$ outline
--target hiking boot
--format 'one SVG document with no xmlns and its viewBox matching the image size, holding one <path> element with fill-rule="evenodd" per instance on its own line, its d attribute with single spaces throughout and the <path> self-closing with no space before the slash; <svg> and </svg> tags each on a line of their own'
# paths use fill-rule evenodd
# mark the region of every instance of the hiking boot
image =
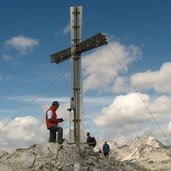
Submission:
<svg viewBox="0 0 171 171">
<path fill-rule="evenodd" d="M 64 137 L 60 143 L 58 141 L 58 144 L 63 144 L 63 143 L 65 139 Z"/>
</svg>

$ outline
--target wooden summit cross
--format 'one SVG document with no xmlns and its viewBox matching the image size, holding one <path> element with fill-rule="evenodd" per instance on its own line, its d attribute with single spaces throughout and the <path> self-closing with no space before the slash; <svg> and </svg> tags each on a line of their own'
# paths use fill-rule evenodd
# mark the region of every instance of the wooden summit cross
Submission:
<svg viewBox="0 0 171 171">
<path fill-rule="evenodd" d="M 84 119 L 82 108 L 82 92 L 81 71 L 81 53 L 98 47 L 107 44 L 106 36 L 100 33 L 97 34 L 81 42 L 82 19 L 82 6 L 75 6 L 70 8 L 71 32 L 71 47 L 51 55 L 51 62 L 55 63 L 57 64 L 66 60 L 70 58 L 71 56 L 72 62 L 72 94 L 70 102 L 70 109 L 68 109 L 70 112 L 70 121 L 69 138 L 69 142 L 72 143 L 83 143 L 85 142 L 84 121 L 83 123 Z"/>
</svg>

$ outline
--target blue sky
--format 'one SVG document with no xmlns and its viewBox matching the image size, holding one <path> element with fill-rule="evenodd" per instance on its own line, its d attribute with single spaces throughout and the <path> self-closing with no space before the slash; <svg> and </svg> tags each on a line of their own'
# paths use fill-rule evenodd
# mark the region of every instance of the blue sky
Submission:
<svg viewBox="0 0 171 171">
<path fill-rule="evenodd" d="M 16 148 L 22 146 L 26 146 L 36 143 L 47 142 L 48 136 L 44 123 L 44 116 L 46 110 L 53 100 L 58 100 L 61 104 L 58 114 L 67 119 L 63 125 L 66 137 L 68 129 L 68 117 L 69 113 L 65 110 L 69 107 L 69 102 L 71 82 L 71 60 L 66 61 L 59 65 L 50 63 L 50 59 L 49 55 L 60 50 L 70 47 L 71 42 L 69 26 L 70 26 L 70 7 L 74 5 L 81 5 L 83 8 L 83 16 L 82 39 L 83 40 L 99 32 L 107 34 L 110 45 L 82 54 L 84 103 L 85 123 L 85 129 L 96 135 L 99 141 L 108 139 L 112 139 L 118 142 L 125 142 L 136 136 L 152 135 L 166 143 L 166 140 L 159 129 L 155 124 L 142 101 L 143 99 L 158 122 L 170 141 L 171 135 L 171 109 L 170 105 L 171 99 L 171 81 L 170 77 L 171 71 L 171 50 L 170 46 L 171 42 L 171 2 L 168 0 L 163 1 L 159 0 L 143 1 L 130 0 L 126 1 L 122 0 L 81 1 L 43 0 L 29 1 L 17 0 L 13 1 L 5 0 L 0 1 L 0 102 L 0 126 L 2 126 L 14 116 L 16 116 L 11 122 L 4 127 L 0 129 L 0 134 L 3 138 L 0 141 L 0 148 L 7 149 Z M 127 74 L 141 94 L 137 94 L 131 85 L 126 76 Z M 124 68 L 126 72 L 125 74 L 117 61 L 116 56 Z"/>
</svg>

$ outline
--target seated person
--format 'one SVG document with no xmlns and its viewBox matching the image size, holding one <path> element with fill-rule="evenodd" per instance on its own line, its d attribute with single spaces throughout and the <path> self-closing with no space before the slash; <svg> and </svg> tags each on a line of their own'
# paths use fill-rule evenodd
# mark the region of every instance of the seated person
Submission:
<svg viewBox="0 0 171 171">
<path fill-rule="evenodd" d="M 87 134 L 86 143 L 90 145 L 89 146 L 95 147 L 96 145 L 96 141 L 95 137 L 91 137 L 89 132 L 87 132 Z"/>
</svg>

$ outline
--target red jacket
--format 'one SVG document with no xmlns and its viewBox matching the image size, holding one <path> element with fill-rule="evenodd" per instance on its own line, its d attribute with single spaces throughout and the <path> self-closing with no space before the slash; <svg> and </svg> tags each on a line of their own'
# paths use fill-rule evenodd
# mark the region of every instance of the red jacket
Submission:
<svg viewBox="0 0 171 171">
<path fill-rule="evenodd" d="M 49 106 L 51 107 L 47 110 L 46 115 L 46 124 L 48 130 L 50 128 L 54 125 L 58 125 L 57 118 L 56 109 L 55 111 L 54 106 Z M 47 115 L 48 111 L 50 111 L 51 110 L 53 114 L 52 115 L 52 119 L 54 119 L 54 121 L 49 121 L 48 117 L 48 113 Z"/>
</svg>

